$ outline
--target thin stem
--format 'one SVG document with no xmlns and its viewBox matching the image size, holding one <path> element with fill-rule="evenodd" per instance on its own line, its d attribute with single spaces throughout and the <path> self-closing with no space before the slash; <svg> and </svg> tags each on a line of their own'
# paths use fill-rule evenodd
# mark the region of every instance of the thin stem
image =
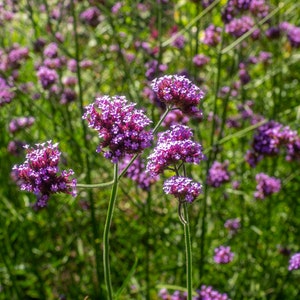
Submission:
<svg viewBox="0 0 300 300">
<path fill-rule="evenodd" d="M 188 213 L 188 203 L 184 203 L 183 205 L 184 211 L 184 215 L 186 222 L 187 223 L 183 224 L 184 228 L 185 241 L 186 259 L 186 266 L 187 286 L 187 300 L 192 300 L 192 251 L 190 235 L 190 229 Z"/>
<path fill-rule="evenodd" d="M 77 184 L 76 187 L 79 188 L 99 188 L 108 187 L 112 185 L 113 185 L 114 181 L 110 181 L 105 183 L 91 184 Z"/>
<path fill-rule="evenodd" d="M 111 193 L 111 197 L 109 202 L 107 214 L 104 228 L 103 239 L 103 256 L 104 274 L 105 282 L 107 293 L 107 298 L 110 300 L 114 299 L 113 298 L 113 292 L 111 280 L 110 264 L 109 257 L 109 235 L 113 214 L 114 208 L 117 196 L 118 184 L 118 165 L 117 162 L 114 166 L 114 181 Z"/>
</svg>

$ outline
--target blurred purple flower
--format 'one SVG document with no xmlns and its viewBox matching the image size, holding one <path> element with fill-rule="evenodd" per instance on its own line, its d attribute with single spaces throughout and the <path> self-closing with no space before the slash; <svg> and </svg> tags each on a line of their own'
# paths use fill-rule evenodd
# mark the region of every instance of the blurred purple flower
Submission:
<svg viewBox="0 0 300 300">
<path fill-rule="evenodd" d="M 240 18 L 236 18 L 231 20 L 225 27 L 225 31 L 233 36 L 238 38 L 239 37 L 246 33 L 248 31 L 254 26 L 254 22 L 252 18 L 249 16 L 243 16 Z"/>
<path fill-rule="evenodd" d="M 300 269 L 300 253 L 295 253 L 297 254 L 292 255 L 289 261 L 289 265 L 288 269 L 289 271 L 296 270 Z"/>
<path fill-rule="evenodd" d="M 96 27 L 100 22 L 100 14 L 101 16 L 100 10 L 96 7 L 91 7 L 87 9 L 80 14 L 80 19 L 84 22 L 91 26 L 92 27 Z"/>
<path fill-rule="evenodd" d="M 199 296 L 200 297 L 195 299 L 198 300 L 229 300 L 229 297 L 226 295 L 228 294 L 220 294 L 218 291 L 214 290 L 213 289 L 211 286 L 207 286 L 203 285 L 202 284 L 200 292 L 199 290 L 198 292 Z"/>
<path fill-rule="evenodd" d="M 228 246 L 219 246 L 221 247 L 215 248 L 214 253 L 215 251 L 214 260 L 215 262 L 219 264 L 226 264 L 232 261 L 234 256 L 234 253 L 231 252 L 231 248 Z"/>
<path fill-rule="evenodd" d="M 262 200 L 264 199 L 268 196 L 273 194 L 279 192 L 281 188 L 281 180 L 274 177 L 271 177 L 266 174 L 262 173 L 258 173 L 255 178 L 257 183 L 256 190 L 254 194 L 254 198 Z"/>
<path fill-rule="evenodd" d="M 35 118 L 31 116 L 32 117 L 21 117 L 11 120 L 9 124 L 9 132 L 11 133 L 15 133 L 20 130 L 24 128 L 27 128 L 33 125 L 35 121 Z"/>
<path fill-rule="evenodd" d="M 124 176 L 129 178 L 136 182 L 140 188 L 146 191 L 149 190 L 150 186 L 154 183 L 160 178 L 158 177 L 150 177 L 148 173 L 146 171 L 144 162 L 139 158 L 138 157 L 128 169 Z M 119 168 L 119 172 L 121 173 L 125 168 L 131 160 L 132 156 L 128 155 L 126 155 L 124 159 L 121 162 Z"/>
<path fill-rule="evenodd" d="M 44 66 L 41 66 L 37 72 L 37 75 L 41 84 L 44 89 L 49 89 L 52 85 L 56 83 L 58 79 L 58 75 L 56 71 L 52 69 L 50 69 Z"/>
<path fill-rule="evenodd" d="M 203 43 L 205 44 L 213 47 L 219 44 L 221 40 L 221 35 L 222 29 L 221 27 L 217 27 L 212 24 L 206 28 L 204 32 L 204 36 L 202 40 Z"/>
<path fill-rule="evenodd" d="M 194 65 L 200 68 L 201 67 L 202 67 L 207 64 L 210 60 L 210 58 L 202 54 L 198 54 L 193 57 L 193 61 Z"/>
<path fill-rule="evenodd" d="M 221 163 L 217 161 L 215 161 L 209 170 L 207 180 L 207 184 L 213 187 L 218 187 L 227 182 L 229 182 L 230 178 L 230 174 L 228 171 L 228 161 L 226 161 L 223 163 Z"/>
<path fill-rule="evenodd" d="M 0 77 L 0 107 L 11 102 L 15 95 L 13 91 L 12 93 L 12 88 L 8 85 L 5 79 Z"/>
</svg>

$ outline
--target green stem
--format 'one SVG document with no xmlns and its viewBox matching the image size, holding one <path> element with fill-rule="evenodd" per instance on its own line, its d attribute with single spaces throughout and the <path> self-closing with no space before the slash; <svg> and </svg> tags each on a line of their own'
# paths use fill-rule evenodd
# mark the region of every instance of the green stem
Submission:
<svg viewBox="0 0 300 300">
<path fill-rule="evenodd" d="M 190 235 L 190 229 L 188 213 L 188 203 L 184 203 L 183 208 L 184 206 L 184 215 L 186 223 L 183 223 L 184 229 L 185 242 L 186 258 L 186 267 L 187 285 L 187 300 L 192 300 L 192 251 Z"/>
<path fill-rule="evenodd" d="M 109 203 L 108 208 L 105 225 L 104 227 L 103 240 L 103 256 L 104 274 L 105 282 L 107 293 L 107 298 L 110 300 L 114 299 L 113 298 L 113 293 L 111 281 L 110 265 L 109 256 L 109 235 L 113 214 L 114 208 L 117 196 L 118 184 L 118 165 L 117 162 L 114 166 L 114 181 L 111 193 L 111 197 Z"/>
</svg>

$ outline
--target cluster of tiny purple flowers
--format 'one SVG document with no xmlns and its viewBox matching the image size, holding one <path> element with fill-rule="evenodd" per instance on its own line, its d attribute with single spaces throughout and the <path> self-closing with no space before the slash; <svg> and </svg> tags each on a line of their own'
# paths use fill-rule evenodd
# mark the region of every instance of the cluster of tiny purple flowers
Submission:
<svg viewBox="0 0 300 300">
<path fill-rule="evenodd" d="M 9 132 L 11 133 L 15 133 L 23 128 L 27 128 L 33 125 L 35 121 L 35 118 L 31 116 L 32 117 L 21 117 L 13 119 L 9 124 Z"/>
<path fill-rule="evenodd" d="M 231 248 L 228 246 L 221 246 L 217 248 L 215 248 L 214 253 L 215 251 L 214 260 L 215 262 L 219 264 L 227 264 L 233 260 L 234 254 L 235 253 L 231 252 Z"/>
<path fill-rule="evenodd" d="M 288 161 L 300 159 L 300 137 L 296 131 L 291 130 L 289 126 L 284 126 L 276 121 L 270 121 L 265 124 L 259 127 L 256 133 L 253 138 L 252 145 L 252 149 L 247 152 L 245 158 L 248 163 L 251 167 L 255 167 L 261 159 L 262 160 L 265 156 L 275 156 L 279 154 L 282 147 L 285 147 L 286 151 L 286 158 Z"/>
<path fill-rule="evenodd" d="M 83 118 L 87 120 L 90 128 L 98 131 L 99 136 L 102 140 L 96 151 L 101 152 L 106 147 L 110 150 L 104 151 L 104 157 L 111 160 L 114 164 L 119 161 L 127 154 L 136 154 L 141 152 L 146 148 L 150 146 L 153 138 L 152 131 L 146 131 L 145 127 L 149 125 L 151 121 L 144 113 L 142 110 L 135 109 L 135 104 L 128 102 L 125 96 L 115 96 L 111 98 L 108 96 L 104 96 L 96 98 L 95 102 L 87 106 Z"/>
<path fill-rule="evenodd" d="M 228 232 L 232 235 L 233 235 L 237 233 L 241 226 L 240 220 L 236 218 L 237 219 L 230 219 L 226 220 L 225 224 L 224 222 L 224 227 L 230 231 Z"/>
<path fill-rule="evenodd" d="M 281 187 L 281 180 L 274 177 L 271 177 L 266 174 L 262 173 L 258 173 L 255 178 L 257 183 L 256 190 L 254 194 L 255 199 L 259 199 L 262 200 L 266 198 L 267 196 L 271 195 L 280 191 Z"/>
<path fill-rule="evenodd" d="M 157 95 L 160 100 L 168 106 L 175 108 L 179 108 L 184 113 L 190 116 L 197 117 L 202 117 L 202 112 L 197 106 L 199 105 L 200 101 L 204 96 L 204 92 L 198 87 L 192 83 L 189 79 L 184 76 L 176 75 L 167 75 L 162 77 L 154 79 L 151 84 L 152 89 Z"/>
<path fill-rule="evenodd" d="M 289 271 L 296 270 L 300 269 L 300 253 L 295 253 L 297 254 L 292 255 L 289 261 L 289 265 L 288 269 Z"/>
<path fill-rule="evenodd" d="M 200 194 L 202 190 L 202 187 L 200 183 L 196 182 L 189 178 L 180 176 L 172 176 L 164 182 L 163 189 L 166 194 L 170 194 L 173 195 L 181 201 L 185 201 L 190 203 L 194 201 Z"/>
<path fill-rule="evenodd" d="M 200 290 L 196 290 L 197 296 L 193 296 L 193 300 L 230 300 L 227 294 L 224 293 L 222 294 L 215 290 L 210 286 L 202 285 Z M 163 300 L 186 300 L 187 298 L 187 292 L 175 291 L 171 295 L 166 288 L 162 288 L 159 292 L 158 296 Z"/>
<path fill-rule="evenodd" d="M 191 129 L 186 126 L 177 124 L 179 125 L 172 125 L 170 130 L 164 132 L 159 135 L 158 139 L 157 144 L 152 154 L 148 157 L 148 161 L 146 169 L 151 176 L 156 176 L 163 172 L 167 168 L 174 165 L 179 162 L 188 163 L 199 164 L 204 158 L 201 145 L 191 140 L 193 135 Z"/>
<path fill-rule="evenodd" d="M 65 193 L 70 194 L 75 197 L 76 195 L 76 179 L 71 179 L 70 176 L 74 175 L 73 170 L 67 170 L 60 171 L 58 166 L 61 154 L 58 148 L 58 144 L 53 144 L 50 140 L 47 143 L 37 144 L 35 148 L 30 148 L 29 145 L 25 146 L 27 152 L 25 161 L 23 164 L 14 166 L 12 171 L 15 171 L 17 181 L 20 185 L 21 190 L 32 192 L 37 196 L 37 200 L 34 206 L 37 209 L 47 206 L 48 201 L 51 194 L 60 193 Z"/>
<path fill-rule="evenodd" d="M 222 163 L 215 161 L 209 170 L 208 176 L 207 179 L 207 184 L 215 188 L 220 186 L 225 183 L 230 181 L 230 174 L 228 170 L 228 161 L 226 161 Z"/>
</svg>

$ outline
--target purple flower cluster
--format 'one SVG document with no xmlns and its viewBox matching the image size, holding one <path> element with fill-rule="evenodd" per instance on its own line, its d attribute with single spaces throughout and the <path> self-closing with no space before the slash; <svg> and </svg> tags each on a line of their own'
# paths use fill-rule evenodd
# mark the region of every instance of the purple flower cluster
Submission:
<svg viewBox="0 0 300 300">
<path fill-rule="evenodd" d="M 146 191 L 149 190 L 150 186 L 160 178 L 158 177 L 151 177 L 145 170 L 145 165 L 143 161 L 139 158 L 137 158 L 128 169 L 124 176 L 129 178 L 136 182 L 140 188 Z M 127 166 L 130 161 L 132 157 L 133 156 L 126 155 L 124 159 L 121 163 L 119 167 L 120 173 Z"/>
<path fill-rule="evenodd" d="M 151 60 L 144 64 L 147 69 L 145 75 L 148 81 L 149 80 L 153 80 L 157 74 L 159 74 L 165 72 L 167 69 L 168 68 L 167 65 L 163 64 L 159 64 L 159 62 L 158 61 L 154 59 L 155 60 Z"/>
<path fill-rule="evenodd" d="M 37 143 L 36 148 L 31 148 L 27 145 L 25 148 L 27 149 L 26 159 L 24 163 L 20 165 L 15 165 L 12 170 L 16 172 L 17 178 L 20 183 L 21 190 L 32 192 L 37 196 L 37 201 L 34 208 L 38 209 L 47 206 L 48 201 L 51 194 L 62 193 L 72 194 L 72 196 L 76 196 L 76 179 L 69 179 L 70 176 L 74 175 L 74 173 L 71 169 L 67 171 L 66 170 L 60 171 L 58 165 L 60 159 L 61 153 L 58 148 L 58 144 L 54 144 L 50 141 L 46 142 L 48 143 L 38 144 Z"/>
<path fill-rule="evenodd" d="M 294 270 L 296 270 L 300 269 L 300 253 L 295 253 L 297 254 L 292 255 L 289 261 L 289 265 L 288 269 L 289 271 Z"/>
<path fill-rule="evenodd" d="M 101 14 L 99 9 L 96 7 L 91 7 L 87 9 L 80 14 L 80 19 L 84 22 L 91 26 L 92 27 L 97 27 L 97 26 L 100 22 L 100 18 Z"/>
<path fill-rule="evenodd" d="M 207 179 L 207 184 L 213 187 L 218 187 L 227 182 L 229 182 L 230 178 L 230 174 L 228 171 L 228 161 L 226 161 L 223 163 L 221 163 L 217 161 L 215 161 L 209 170 L 209 171 Z"/>
<path fill-rule="evenodd" d="M 204 36 L 202 40 L 203 43 L 205 44 L 213 47 L 218 45 L 220 43 L 221 39 L 221 35 L 222 29 L 221 27 L 217 27 L 212 24 L 206 28 L 204 32 Z"/>
<path fill-rule="evenodd" d="M 264 200 L 267 196 L 271 195 L 280 191 L 281 187 L 281 183 L 280 179 L 276 179 L 275 177 L 271 177 L 266 174 L 262 173 L 258 173 L 255 178 L 257 183 L 256 190 L 254 194 L 255 199 L 259 199 Z"/>
<path fill-rule="evenodd" d="M 0 77 L 0 107 L 11 102 L 15 95 L 12 91 L 10 86 L 7 84 L 6 80 Z"/>
<path fill-rule="evenodd" d="M 167 127 L 169 127 L 176 124 L 180 124 L 185 125 L 188 123 L 189 119 L 189 117 L 183 114 L 182 111 L 176 109 L 169 112 L 165 118 L 162 124 L 162 126 Z"/>
<path fill-rule="evenodd" d="M 200 183 L 196 182 L 189 178 L 180 176 L 173 176 L 164 182 L 163 189 L 166 194 L 170 194 L 173 195 L 181 201 L 185 201 L 190 203 L 192 202 L 199 196 L 202 191 L 202 187 Z"/>
<path fill-rule="evenodd" d="M 237 233 L 237 232 L 240 228 L 241 227 L 240 220 L 236 218 L 237 219 L 230 219 L 226 220 L 225 224 L 224 222 L 224 227 L 229 230 L 229 233 L 232 234 L 232 235 Z"/>
<path fill-rule="evenodd" d="M 259 18 L 263 18 L 267 15 L 269 11 L 269 7 L 265 2 L 265 0 L 228 0 L 225 8 L 222 13 L 222 20 L 226 23 L 228 23 L 233 20 L 234 17 L 240 13 L 243 13 L 247 11 L 251 13 L 254 16 Z"/>
<path fill-rule="evenodd" d="M 174 75 L 167 75 L 162 77 L 154 79 L 151 84 L 152 88 L 157 95 L 159 99 L 167 105 L 179 108 L 184 113 L 190 116 L 201 117 L 202 113 L 197 106 L 202 98 L 204 97 L 204 92 L 184 76 Z"/>
<path fill-rule="evenodd" d="M 294 25 L 287 22 L 282 22 L 279 26 L 280 30 L 286 33 L 291 46 L 291 47 L 295 48 L 299 48 L 300 46 L 300 27 L 298 27 Z"/>
<path fill-rule="evenodd" d="M 198 54 L 193 57 L 193 61 L 194 65 L 200 68 L 201 67 L 202 67 L 207 64 L 210 60 L 211 59 L 203 54 Z"/>
<path fill-rule="evenodd" d="M 193 300 L 230 300 L 227 294 L 222 294 L 215 290 L 210 286 L 201 285 L 201 290 L 196 291 L 198 295 L 193 297 Z M 162 289 L 161 289 L 158 295 L 162 300 L 186 300 L 187 298 L 187 294 L 186 292 L 176 291 L 175 290 L 173 294 L 169 294 L 168 290 L 164 288 Z"/>
<path fill-rule="evenodd" d="M 279 154 L 280 150 L 284 145 L 287 153 L 286 158 L 288 161 L 295 160 L 300 158 L 300 137 L 296 131 L 291 130 L 289 126 L 284 126 L 276 121 L 270 121 L 265 124 L 259 127 L 255 135 L 252 142 L 252 149 L 248 151 L 245 158 L 248 163 L 251 167 L 255 167 L 260 160 L 265 156 L 275 156 Z"/>
<path fill-rule="evenodd" d="M 146 168 L 147 172 L 152 176 L 156 176 L 163 172 L 167 168 L 172 165 L 183 162 L 190 163 L 199 164 L 204 158 L 201 145 L 191 140 L 193 135 L 191 130 L 189 127 L 182 125 L 172 125 L 170 130 L 164 132 L 159 135 L 157 145 L 154 150 L 152 154 L 148 157 L 148 162 Z"/>
<path fill-rule="evenodd" d="M 37 72 L 37 75 L 41 84 L 44 89 L 49 89 L 52 85 L 56 83 L 58 79 L 58 75 L 56 71 L 45 66 L 41 66 Z"/>
<path fill-rule="evenodd" d="M 125 96 L 115 96 L 111 98 L 108 96 L 104 96 L 96 98 L 95 102 L 87 106 L 83 118 L 87 120 L 90 128 L 92 128 L 98 131 L 99 136 L 102 140 L 96 152 L 101 152 L 103 148 L 109 147 L 109 150 L 104 153 L 105 158 L 110 159 L 113 163 L 117 163 L 120 160 L 127 154 L 133 154 L 142 152 L 146 148 L 150 146 L 153 138 L 153 135 L 151 131 L 146 131 L 145 127 L 151 123 L 150 119 L 146 116 L 142 110 L 137 110 L 134 103 L 128 103 L 128 102 Z"/>
<path fill-rule="evenodd" d="M 35 118 L 33 117 L 18 117 L 20 118 L 13 119 L 9 124 L 9 131 L 10 133 L 14 133 L 22 129 L 22 128 L 26 128 L 32 126 L 34 123 L 35 122 Z"/>
<path fill-rule="evenodd" d="M 215 290 L 210 286 L 208 286 L 202 285 L 200 291 L 198 291 L 199 297 L 198 299 L 196 296 L 196 300 L 229 300 L 229 298 L 227 294 L 222 294 Z"/>
<path fill-rule="evenodd" d="M 234 256 L 234 254 L 231 250 L 230 246 L 221 246 L 217 248 L 215 248 L 214 253 L 215 253 L 214 257 L 214 261 L 219 264 L 226 264 L 232 261 Z"/>
<path fill-rule="evenodd" d="M 254 22 L 252 18 L 249 16 L 243 16 L 240 18 L 236 18 L 231 20 L 225 27 L 225 31 L 235 37 L 239 37 L 246 33 L 248 31 L 254 26 Z"/>
</svg>

